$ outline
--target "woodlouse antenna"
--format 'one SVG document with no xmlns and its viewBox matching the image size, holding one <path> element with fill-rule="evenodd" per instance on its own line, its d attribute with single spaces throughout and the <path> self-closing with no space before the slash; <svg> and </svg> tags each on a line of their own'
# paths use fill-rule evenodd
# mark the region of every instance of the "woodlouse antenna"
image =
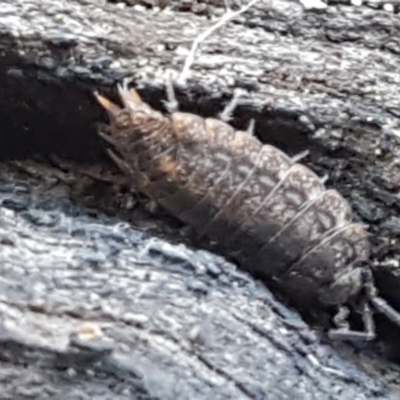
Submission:
<svg viewBox="0 0 400 400">
<path fill-rule="evenodd" d="M 248 4 L 244 6 L 239 10 L 234 12 L 229 9 L 221 18 L 218 22 L 213 25 L 196 37 L 193 43 L 189 53 L 187 57 L 183 68 L 180 74 L 178 79 L 180 82 L 185 83 L 189 74 L 190 69 L 193 63 L 195 58 L 196 52 L 200 44 L 217 30 L 228 23 L 232 19 L 244 13 L 253 6 L 260 0 L 251 0 Z"/>
</svg>

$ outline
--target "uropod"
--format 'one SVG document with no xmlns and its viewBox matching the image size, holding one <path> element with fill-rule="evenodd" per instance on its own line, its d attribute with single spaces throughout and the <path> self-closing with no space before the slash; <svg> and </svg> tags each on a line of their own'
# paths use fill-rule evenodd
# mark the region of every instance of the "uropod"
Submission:
<svg viewBox="0 0 400 400">
<path fill-rule="evenodd" d="M 118 87 L 122 108 L 96 92 L 96 99 L 108 113 L 110 124 L 106 132 L 99 132 L 113 147 L 109 154 L 119 167 L 130 179 L 134 187 L 154 200 L 168 212 L 191 226 L 200 234 L 217 243 L 225 254 L 241 261 L 241 266 L 267 281 L 272 282 L 295 304 L 306 305 L 336 306 L 338 310 L 335 328 L 328 332 L 334 339 L 371 340 L 376 336 L 370 304 L 400 327 L 400 314 L 378 296 L 367 263 L 370 248 L 367 231 L 362 224 L 353 222 L 349 203 L 335 190 L 326 188 L 321 178 L 274 146 L 263 144 L 250 132 L 236 130 L 224 121 L 176 111 L 164 114 L 144 103 L 137 92 L 123 84 Z M 344 309 L 358 299 L 364 325 L 364 331 L 353 331 L 348 326 Z"/>
</svg>

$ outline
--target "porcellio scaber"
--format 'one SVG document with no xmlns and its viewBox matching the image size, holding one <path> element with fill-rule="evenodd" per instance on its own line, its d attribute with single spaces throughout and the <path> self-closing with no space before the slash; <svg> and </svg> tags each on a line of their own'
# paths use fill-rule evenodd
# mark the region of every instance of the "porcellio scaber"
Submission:
<svg viewBox="0 0 400 400">
<path fill-rule="evenodd" d="M 306 167 L 271 145 L 263 144 L 249 132 L 235 130 L 222 120 L 176 111 L 167 115 L 153 109 L 142 101 L 138 93 L 124 85 L 118 87 L 122 108 L 96 92 L 97 100 L 108 113 L 110 122 L 107 132 L 100 135 L 114 147 L 109 153 L 121 170 L 129 176 L 135 188 L 153 199 L 171 214 L 191 226 L 201 235 L 218 243 L 224 254 L 229 255 L 240 261 L 241 266 L 266 281 L 273 282 L 294 304 L 332 306 L 338 307 L 337 327 L 329 332 L 331 337 L 339 339 L 369 340 L 376 336 L 370 305 L 400 326 L 400 314 L 377 295 L 366 264 L 370 248 L 367 231 L 362 224 L 353 222 L 349 203 L 336 191 L 325 187 L 322 179 Z M 342 322 L 339 317 L 354 298 L 360 299 L 365 331 L 351 331 L 344 317 Z"/>
</svg>

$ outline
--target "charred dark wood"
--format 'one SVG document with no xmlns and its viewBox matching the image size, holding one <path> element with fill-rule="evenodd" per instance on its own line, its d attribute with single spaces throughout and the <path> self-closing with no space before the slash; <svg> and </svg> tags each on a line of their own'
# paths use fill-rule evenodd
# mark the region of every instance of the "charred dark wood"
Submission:
<svg viewBox="0 0 400 400">
<path fill-rule="evenodd" d="M 0 196 L 2 289 L 1 378 L 3 398 L 65 398 L 76 396 L 135 398 L 214 398 L 343 398 L 390 398 L 390 394 L 331 350 L 291 311 L 278 303 L 266 289 L 216 256 L 175 246 L 100 216 L 93 220 L 66 198 L 67 187 L 38 166 L 40 179 L 29 178 L 4 163 Z M 398 301 L 396 252 L 399 245 L 397 147 L 399 128 L 397 62 L 400 46 L 398 16 L 366 7 L 333 6 L 319 12 L 305 11 L 298 2 L 274 0 L 273 5 L 262 2 L 205 41 L 195 61 L 188 83 L 176 91 L 181 109 L 214 117 L 229 100 L 235 87 L 243 88 L 247 101 L 238 105 L 232 123 L 238 128 L 245 128 L 252 117 L 256 122 L 256 134 L 264 141 L 277 146 L 292 155 L 309 148 L 308 165 L 322 175 L 329 173 L 328 186 L 335 187 L 350 200 L 360 219 L 371 225 L 375 270 L 381 294 Z M 3 1 L 0 12 L 0 157 L 5 160 L 55 155 L 78 164 L 108 164 L 104 144 L 96 134 L 96 123 L 106 118 L 91 94 L 96 89 L 113 97 L 116 81 L 131 75 L 145 101 L 162 110 L 166 72 L 181 69 L 193 38 L 210 25 L 209 14 L 202 16 L 168 7 L 163 11 L 137 6 L 123 8 L 113 3 L 90 1 Z M 385 379 L 380 362 L 354 353 L 351 360 L 388 384 L 397 378 Z M 85 335 L 78 328 L 85 320 L 101 327 L 105 336 Z M 78 329 L 78 342 L 69 336 Z"/>
</svg>

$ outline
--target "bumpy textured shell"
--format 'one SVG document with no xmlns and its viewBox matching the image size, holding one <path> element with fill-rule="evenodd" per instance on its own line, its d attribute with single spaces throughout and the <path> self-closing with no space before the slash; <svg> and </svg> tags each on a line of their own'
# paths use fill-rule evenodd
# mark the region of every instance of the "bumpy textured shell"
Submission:
<svg viewBox="0 0 400 400">
<path fill-rule="evenodd" d="M 341 305 L 361 289 L 360 262 L 369 257 L 368 236 L 363 226 L 352 222 L 351 210 L 346 200 L 336 190 L 327 190 L 319 177 L 306 167 L 297 163 L 277 148 L 264 144 L 247 132 L 237 131 L 222 121 L 179 112 L 166 115 L 156 111 L 142 101 L 136 91 L 120 87 L 123 109 L 98 94 L 98 100 L 110 115 L 110 135 L 108 140 L 114 145 L 115 159 L 125 172 L 131 174 L 133 184 L 178 218 L 194 227 L 200 233 L 217 242 L 226 254 L 235 256 L 243 266 L 260 276 L 274 282 L 295 301 L 308 302 L 317 300 L 326 304 Z"/>
</svg>

